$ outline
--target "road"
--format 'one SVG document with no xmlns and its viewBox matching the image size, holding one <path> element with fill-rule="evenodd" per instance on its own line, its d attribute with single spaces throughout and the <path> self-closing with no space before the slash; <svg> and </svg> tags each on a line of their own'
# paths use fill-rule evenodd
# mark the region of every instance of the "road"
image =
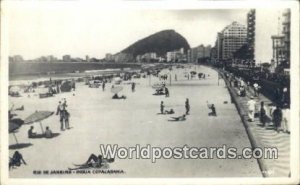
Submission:
<svg viewBox="0 0 300 185">
<path fill-rule="evenodd" d="M 19 116 L 24 118 L 36 110 L 51 110 L 55 111 L 59 100 L 66 97 L 68 104 L 68 109 L 71 114 L 70 120 L 72 129 L 60 132 L 59 117 L 55 115 L 43 121 L 43 126 L 50 126 L 53 132 L 59 133 L 59 136 L 51 139 L 27 139 L 27 133 L 30 125 L 25 125 L 21 127 L 16 135 L 21 143 L 31 143 L 32 145 L 19 150 L 28 164 L 10 171 L 10 177 L 56 177 L 60 178 L 85 177 L 206 177 L 261 177 L 261 173 L 256 159 L 158 159 L 154 164 L 148 159 L 116 159 L 114 163 L 110 163 L 110 169 L 123 169 L 125 174 L 106 175 L 100 174 L 44 175 L 34 175 L 33 170 L 64 170 L 76 164 L 85 162 L 91 153 L 100 154 L 99 144 L 116 144 L 123 147 L 132 147 L 138 144 L 145 147 L 148 143 L 153 147 L 181 147 L 185 145 L 192 147 L 220 147 L 224 145 L 237 148 L 240 154 L 243 147 L 250 147 L 250 143 L 243 125 L 234 104 L 230 104 L 230 97 L 224 82 L 221 78 L 218 84 L 218 74 L 213 70 L 203 66 L 194 66 L 186 69 L 177 69 L 162 72 L 172 76 L 171 85 L 167 82 L 171 97 L 153 96 L 154 90 L 148 85 L 159 81 L 155 77 L 143 79 L 136 79 L 136 92 L 131 92 L 130 85 L 124 85 L 124 89 L 121 94 L 127 95 L 127 100 L 112 100 L 109 83 L 104 93 L 101 88 L 89 88 L 83 84 L 77 84 L 76 94 L 68 93 L 59 94 L 52 98 L 40 99 L 36 96 L 15 98 L 10 98 L 10 103 L 25 106 L 25 111 L 19 112 Z M 160 102 L 164 101 L 167 109 L 173 108 L 175 112 L 174 116 L 182 115 L 185 111 L 184 105 L 186 98 L 189 98 L 191 109 L 186 121 L 180 122 L 171 122 L 168 115 L 158 115 Z M 190 80 L 184 77 L 184 73 L 193 70 L 207 74 L 205 80 L 194 79 Z M 214 117 L 207 116 L 210 111 L 207 107 L 206 101 L 215 104 L 218 116 Z M 9 143 L 14 145 L 15 141 L 11 133 Z M 41 132 L 39 125 L 35 122 L 35 131 Z M 15 150 L 9 150 L 10 157 Z M 175 73 L 178 80 L 174 80 Z"/>
</svg>

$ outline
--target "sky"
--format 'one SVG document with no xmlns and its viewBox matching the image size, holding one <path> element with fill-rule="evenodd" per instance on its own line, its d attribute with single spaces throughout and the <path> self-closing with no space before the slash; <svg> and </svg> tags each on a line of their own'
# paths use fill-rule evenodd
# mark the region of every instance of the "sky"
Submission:
<svg viewBox="0 0 300 185">
<path fill-rule="evenodd" d="M 107 52 L 114 54 L 124 49 L 133 43 L 143 38 L 162 30 L 169 29 L 173 29 L 187 39 L 192 48 L 201 44 L 213 46 L 216 40 L 217 33 L 221 31 L 224 27 L 236 21 L 246 26 L 246 19 L 249 9 L 179 9 L 145 8 L 106 6 L 102 6 L 86 3 L 77 3 L 74 1 L 43 1 L 32 3 L 16 1 L 7 4 L 4 15 L 7 21 L 9 51 L 9 55 L 22 55 L 24 59 L 33 59 L 42 56 L 53 55 L 60 58 L 64 55 L 68 54 L 75 58 L 76 57 L 85 58 L 86 54 L 90 57 L 103 58 Z M 271 50 L 271 35 L 277 33 L 277 15 L 279 11 L 271 9 L 267 10 L 263 9 L 257 16 L 257 26 L 258 38 L 256 44 L 259 46 L 257 50 L 261 60 L 270 60 Z"/>
</svg>

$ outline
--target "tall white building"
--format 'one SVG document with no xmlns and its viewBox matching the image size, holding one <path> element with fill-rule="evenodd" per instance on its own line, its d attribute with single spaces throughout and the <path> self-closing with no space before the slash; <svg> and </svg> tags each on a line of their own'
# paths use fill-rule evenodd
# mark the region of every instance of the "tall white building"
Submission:
<svg viewBox="0 0 300 185">
<path fill-rule="evenodd" d="M 239 49 L 246 43 L 247 43 L 247 30 L 246 26 L 243 25 L 238 23 L 239 22 L 233 22 L 233 23 L 225 27 L 222 32 L 222 58 L 223 60 L 232 59 L 233 57 L 233 53 Z"/>
</svg>

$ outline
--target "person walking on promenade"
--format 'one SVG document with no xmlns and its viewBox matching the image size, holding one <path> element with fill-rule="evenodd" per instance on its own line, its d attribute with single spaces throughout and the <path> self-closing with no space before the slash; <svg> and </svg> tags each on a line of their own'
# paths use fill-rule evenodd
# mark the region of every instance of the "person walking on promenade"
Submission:
<svg viewBox="0 0 300 185">
<path fill-rule="evenodd" d="M 288 104 L 284 104 L 282 111 L 282 126 L 283 132 L 288 133 L 289 133 L 289 127 L 290 121 L 289 123 L 290 110 L 288 106 Z"/>
<path fill-rule="evenodd" d="M 283 106 L 285 103 L 288 103 L 287 99 L 288 101 L 288 91 L 287 87 L 284 87 L 282 93 L 281 102 Z"/>
<path fill-rule="evenodd" d="M 250 84 L 249 80 L 246 85 L 246 89 L 249 90 Z"/>
<path fill-rule="evenodd" d="M 262 100 L 260 110 L 260 121 L 265 128 L 266 120 L 266 111 L 264 107 L 264 103 Z"/>
<path fill-rule="evenodd" d="M 165 105 L 164 107 L 164 103 L 165 102 L 161 101 L 160 108 L 161 114 L 164 114 L 164 109 Z"/>
<path fill-rule="evenodd" d="M 186 114 L 187 115 L 189 115 L 190 108 L 189 99 L 187 98 L 185 102 Z"/>
<path fill-rule="evenodd" d="M 258 84 L 256 82 L 253 84 L 254 92 L 254 96 L 257 97 L 259 96 L 258 91 Z"/>
<path fill-rule="evenodd" d="M 275 111 L 274 109 L 273 114 L 273 118 L 274 126 L 275 130 L 279 133 L 282 129 L 281 130 L 282 115 L 282 111 L 277 104 Z"/>
<path fill-rule="evenodd" d="M 255 107 L 256 101 L 255 103 L 254 98 L 255 97 L 251 96 L 249 101 L 247 102 L 248 110 L 249 121 L 251 122 L 254 121 Z"/>
</svg>

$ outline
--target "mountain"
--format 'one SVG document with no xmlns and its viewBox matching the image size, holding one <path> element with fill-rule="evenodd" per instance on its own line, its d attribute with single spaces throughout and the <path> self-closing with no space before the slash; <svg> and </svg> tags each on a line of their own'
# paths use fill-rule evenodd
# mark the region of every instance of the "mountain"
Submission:
<svg viewBox="0 0 300 185">
<path fill-rule="evenodd" d="M 167 53 L 165 52 L 176 50 L 182 48 L 184 48 L 185 52 L 190 48 L 189 44 L 183 36 L 173 30 L 163 30 L 138 41 L 134 43 L 122 51 L 120 52 L 123 53 L 132 54 L 135 58 L 137 55 L 141 55 L 145 53 L 151 52 L 155 52 L 159 56 L 165 55 Z"/>
</svg>

